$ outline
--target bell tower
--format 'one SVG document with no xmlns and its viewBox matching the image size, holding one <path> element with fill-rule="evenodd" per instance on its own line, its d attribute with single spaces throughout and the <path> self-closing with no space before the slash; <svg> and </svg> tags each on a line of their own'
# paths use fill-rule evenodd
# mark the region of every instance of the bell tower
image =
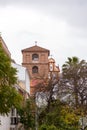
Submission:
<svg viewBox="0 0 87 130">
<path fill-rule="evenodd" d="M 33 93 L 34 86 L 38 83 L 39 80 L 40 82 L 40 78 L 42 80 L 44 78 L 48 78 L 49 68 L 49 62 L 48 58 L 50 54 L 50 51 L 47 49 L 43 48 L 39 46 L 35 43 L 35 45 L 33 46 L 22 50 L 22 62 L 23 60 L 22 65 L 23 66 L 27 68 L 30 75 L 30 80 L 31 84 L 30 88 L 31 86 L 31 93 Z"/>
</svg>

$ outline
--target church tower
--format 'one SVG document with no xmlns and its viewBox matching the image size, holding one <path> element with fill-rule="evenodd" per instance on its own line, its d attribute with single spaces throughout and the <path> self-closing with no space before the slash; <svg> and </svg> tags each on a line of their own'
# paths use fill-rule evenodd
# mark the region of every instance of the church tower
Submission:
<svg viewBox="0 0 87 130">
<path fill-rule="evenodd" d="M 42 82 L 44 78 L 45 79 L 53 77 L 51 78 L 56 79 L 54 78 L 58 79 L 60 70 L 59 67 L 60 66 L 56 66 L 55 61 L 52 57 L 50 58 L 49 59 L 50 53 L 51 52 L 47 49 L 41 47 L 37 45 L 35 45 L 33 46 L 22 50 L 22 66 L 26 67 L 28 70 L 30 78 L 30 95 L 36 94 L 35 93 L 35 87 L 37 84 Z"/>
<path fill-rule="evenodd" d="M 31 87 L 31 91 L 30 93 L 32 94 L 34 90 L 34 86 L 38 83 L 36 82 L 39 81 L 39 80 L 44 78 L 48 78 L 49 68 L 49 62 L 48 58 L 50 54 L 50 51 L 47 49 L 41 47 L 37 45 L 35 45 L 33 46 L 22 50 L 22 59 L 23 57 L 22 62 L 23 60 L 22 65 L 23 66 L 27 68 L 30 75 L 31 86 L 29 87 Z"/>
<path fill-rule="evenodd" d="M 41 77 L 47 78 L 48 74 L 48 58 L 50 51 L 41 47 L 40 47 L 36 45 L 29 48 L 27 48 L 23 50 L 22 49 L 23 61 L 22 65 L 26 67 L 27 67 L 28 71 L 29 71 L 30 77 L 31 79 L 36 78 L 43 78 Z"/>
</svg>

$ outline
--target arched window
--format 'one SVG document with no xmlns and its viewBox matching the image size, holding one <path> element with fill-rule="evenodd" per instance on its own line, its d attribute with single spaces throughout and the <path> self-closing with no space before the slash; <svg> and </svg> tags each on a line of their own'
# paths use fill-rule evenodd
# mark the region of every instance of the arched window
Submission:
<svg viewBox="0 0 87 130">
<path fill-rule="evenodd" d="M 39 55 L 37 54 L 33 54 L 32 57 L 33 62 L 34 61 L 38 61 L 39 59 Z"/>
<path fill-rule="evenodd" d="M 32 69 L 32 73 L 38 73 L 38 67 L 36 66 L 35 65 Z"/>
</svg>

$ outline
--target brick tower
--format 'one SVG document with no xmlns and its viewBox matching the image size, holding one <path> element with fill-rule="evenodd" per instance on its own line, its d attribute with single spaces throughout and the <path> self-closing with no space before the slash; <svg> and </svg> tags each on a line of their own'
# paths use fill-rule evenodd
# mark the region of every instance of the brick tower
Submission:
<svg viewBox="0 0 87 130">
<path fill-rule="evenodd" d="M 33 46 L 22 50 L 22 54 L 23 60 L 22 65 L 27 68 L 30 75 L 31 86 L 30 87 L 30 94 L 32 95 L 34 92 L 34 87 L 40 79 L 47 78 L 48 78 L 49 68 L 49 63 L 48 56 L 50 55 L 50 51 L 49 50 L 36 45 Z"/>
</svg>

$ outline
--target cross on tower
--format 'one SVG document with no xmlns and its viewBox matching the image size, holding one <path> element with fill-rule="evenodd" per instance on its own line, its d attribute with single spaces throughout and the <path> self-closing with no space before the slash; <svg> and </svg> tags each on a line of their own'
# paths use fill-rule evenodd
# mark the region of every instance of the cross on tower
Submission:
<svg viewBox="0 0 87 130">
<path fill-rule="evenodd" d="M 35 45 L 37 46 L 37 41 L 35 41 Z"/>
</svg>

